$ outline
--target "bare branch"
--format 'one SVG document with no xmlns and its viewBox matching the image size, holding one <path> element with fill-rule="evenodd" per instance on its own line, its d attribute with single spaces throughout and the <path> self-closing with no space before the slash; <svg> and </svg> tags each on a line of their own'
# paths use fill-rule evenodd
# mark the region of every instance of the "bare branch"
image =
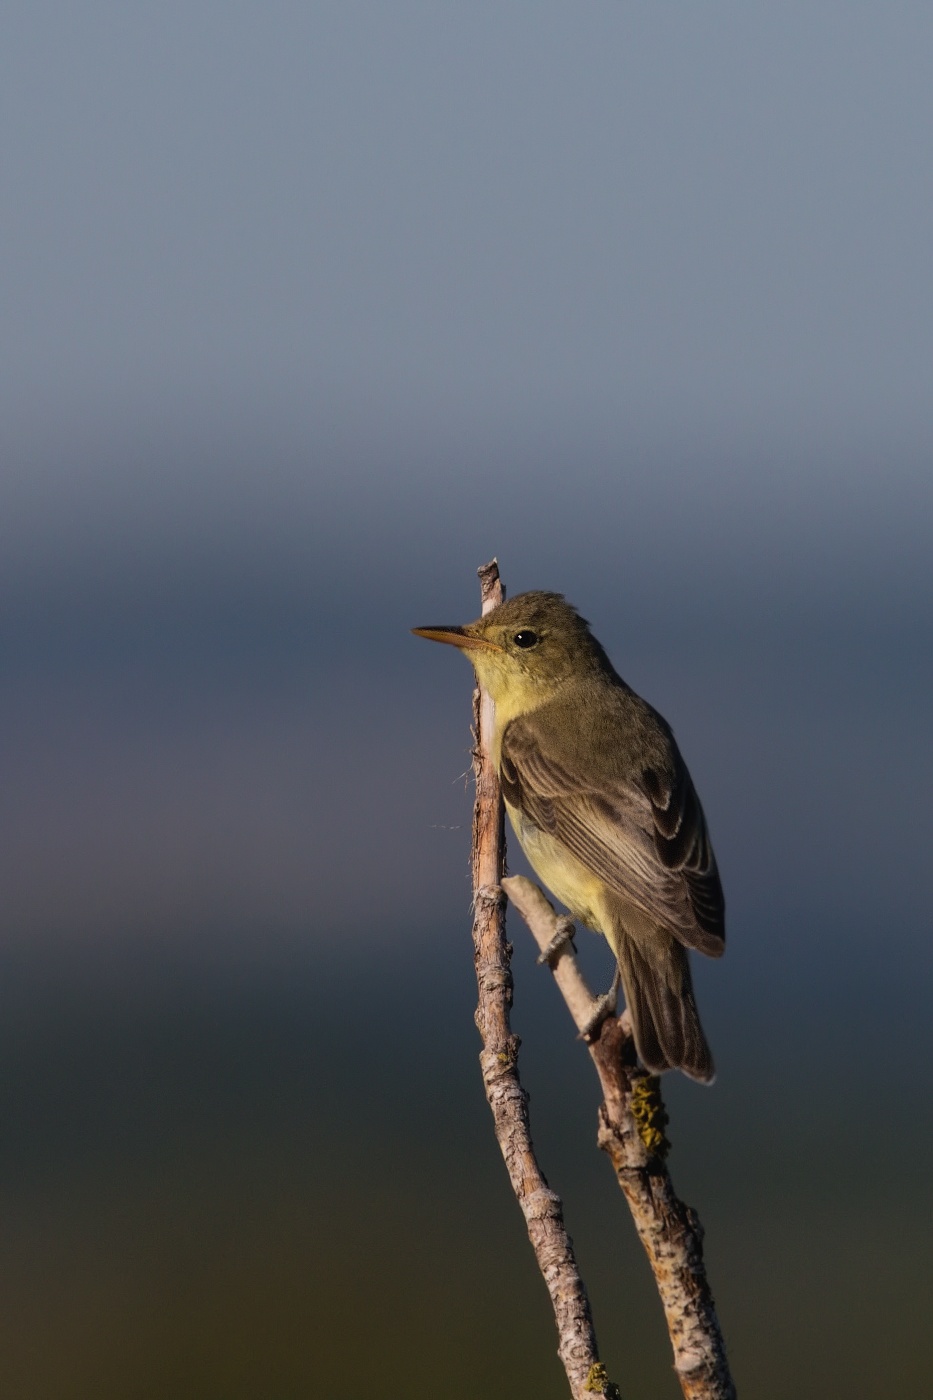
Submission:
<svg viewBox="0 0 933 1400">
<path fill-rule="evenodd" d="M 663 1159 L 668 1146 L 664 1133 L 666 1119 L 657 1078 L 638 1067 L 631 1034 L 624 1018 L 607 1017 L 587 1044 L 605 1097 L 599 1113 L 598 1144 L 610 1157 L 656 1279 L 674 1351 L 675 1370 L 687 1400 L 735 1400 L 735 1391 L 703 1259 L 702 1228 L 696 1212 L 678 1199 Z M 540 888 L 520 875 L 501 880 L 508 897 L 525 920 L 542 951 L 550 946 L 559 926 L 557 916 Z M 581 1035 L 592 1021 L 594 1000 L 579 970 L 570 942 L 553 961 L 552 972 Z"/>
<path fill-rule="evenodd" d="M 517 1065 L 519 1039 L 510 1030 L 510 1009 L 512 1000 L 511 949 L 505 934 L 505 900 L 501 886 L 505 865 L 504 814 L 498 780 L 488 751 L 493 719 L 492 701 L 478 689 L 474 696 L 475 767 L 476 791 L 473 824 L 472 866 L 474 901 L 473 941 L 479 997 L 475 1020 L 484 1044 L 480 1058 L 486 1094 L 493 1114 L 496 1135 L 553 1305 L 559 1338 L 558 1351 L 565 1368 L 574 1400 L 591 1400 L 595 1396 L 619 1397 L 599 1362 L 589 1303 L 564 1223 L 561 1199 L 550 1188 L 535 1158 L 530 1130 L 527 1096 L 520 1083 Z M 503 596 L 496 560 L 479 570 L 484 614 L 498 605 Z"/>
</svg>

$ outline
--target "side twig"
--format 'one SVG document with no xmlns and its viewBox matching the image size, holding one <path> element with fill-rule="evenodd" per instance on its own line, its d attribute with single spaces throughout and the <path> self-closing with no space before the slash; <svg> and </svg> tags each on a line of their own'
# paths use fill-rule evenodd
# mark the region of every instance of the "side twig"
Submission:
<svg viewBox="0 0 933 1400">
<path fill-rule="evenodd" d="M 687 1400 L 735 1400 L 736 1395 L 703 1259 L 701 1226 L 697 1213 L 678 1199 L 663 1158 L 669 1146 L 664 1135 L 666 1120 L 657 1079 L 638 1066 L 627 1018 L 607 1017 L 588 1044 L 605 1099 L 599 1110 L 598 1144 L 609 1156 L 654 1273 L 673 1346 L 675 1371 Z M 525 920 L 543 952 L 557 933 L 558 916 L 540 889 L 525 877 L 515 876 L 501 881 L 508 897 Z M 571 944 L 567 943 L 551 969 L 580 1033 L 591 1023 L 594 999 L 579 970 Z"/>
<path fill-rule="evenodd" d="M 559 1338 L 558 1350 L 575 1400 L 592 1400 L 593 1396 L 619 1397 L 599 1362 L 589 1303 L 564 1223 L 561 1199 L 550 1188 L 535 1156 L 530 1131 L 527 1096 L 521 1085 L 517 1065 L 519 1041 L 509 1027 L 512 997 L 511 950 L 505 934 L 505 900 L 501 884 L 505 866 L 504 812 L 497 777 L 488 752 L 493 718 L 492 701 L 478 689 L 474 695 L 474 769 L 476 785 L 472 849 L 474 954 L 479 997 L 475 1020 L 483 1042 L 480 1060 L 487 1098 L 494 1117 L 495 1131 L 554 1310 Z M 479 570 L 484 614 L 503 600 L 496 560 Z"/>
</svg>

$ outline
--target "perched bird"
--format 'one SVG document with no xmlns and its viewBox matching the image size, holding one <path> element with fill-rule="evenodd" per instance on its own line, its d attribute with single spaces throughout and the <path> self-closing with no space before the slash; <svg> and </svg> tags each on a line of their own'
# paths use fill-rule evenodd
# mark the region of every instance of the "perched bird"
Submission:
<svg viewBox="0 0 933 1400">
<path fill-rule="evenodd" d="M 713 1062 L 695 1004 L 687 951 L 692 948 L 716 958 L 724 951 L 724 897 L 700 802 L 668 723 L 620 678 L 586 622 L 560 594 L 536 591 L 517 595 L 469 625 L 417 628 L 416 635 L 462 648 L 496 707 L 492 751 L 511 824 L 533 869 L 573 916 L 605 936 L 617 960 L 640 1059 L 654 1073 L 677 1067 L 700 1082 L 713 1080 Z"/>
</svg>

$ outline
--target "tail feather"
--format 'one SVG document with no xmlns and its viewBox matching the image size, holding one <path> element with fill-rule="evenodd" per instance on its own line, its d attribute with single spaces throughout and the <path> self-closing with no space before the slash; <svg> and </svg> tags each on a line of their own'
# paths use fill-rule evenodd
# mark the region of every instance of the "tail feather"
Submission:
<svg viewBox="0 0 933 1400">
<path fill-rule="evenodd" d="M 686 950 L 669 935 L 657 929 L 649 945 L 623 932 L 618 940 L 618 960 L 638 1053 L 646 1067 L 657 1074 L 674 1067 L 705 1084 L 711 1082 L 715 1074 L 712 1056 L 701 1025 L 694 995 Z"/>
</svg>

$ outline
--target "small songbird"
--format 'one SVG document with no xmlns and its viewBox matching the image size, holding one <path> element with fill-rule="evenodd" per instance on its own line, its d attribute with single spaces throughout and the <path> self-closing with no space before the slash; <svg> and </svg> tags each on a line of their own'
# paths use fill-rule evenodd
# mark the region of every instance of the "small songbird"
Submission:
<svg viewBox="0 0 933 1400">
<path fill-rule="evenodd" d="M 724 951 L 724 897 L 701 805 L 668 723 L 619 677 L 586 621 L 557 593 L 534 591 L 515 596 L 469 625 L 413 629 L 420 636 L 459 647 L 469 656 L 480 684 L 494 700 L 495 718 L 491 756 L 499 776 L 509 819 L 533 869 L 573 916 L 605 936 L 616 958 L 640 1059 L 654 1073 L 677 1067 L 702 1083 L 713 1080 L 713 1063 L 694 999 L 687 950 L 692 948 L 716 958 Z"/>
</svg>

